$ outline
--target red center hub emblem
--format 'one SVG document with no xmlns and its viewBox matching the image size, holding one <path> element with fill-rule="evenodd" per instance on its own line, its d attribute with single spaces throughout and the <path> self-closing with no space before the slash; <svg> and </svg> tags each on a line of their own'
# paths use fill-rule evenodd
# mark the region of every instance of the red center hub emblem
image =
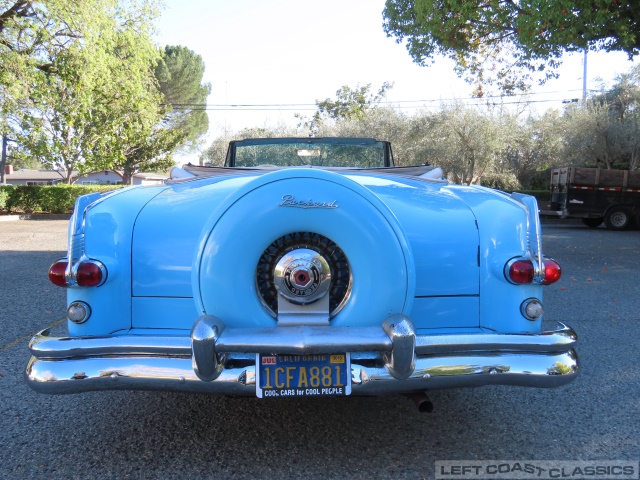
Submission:
<svg viewBox="0 0 640 480">
<path fill-rule="evenodd" d="M 310 276 L 307 270 L 299 270 L 295 273 L 294 278 L 294 283 L 301 287 L 302 287 L 306 286 L 309 282 L 310 280 Z"/>
</svg>

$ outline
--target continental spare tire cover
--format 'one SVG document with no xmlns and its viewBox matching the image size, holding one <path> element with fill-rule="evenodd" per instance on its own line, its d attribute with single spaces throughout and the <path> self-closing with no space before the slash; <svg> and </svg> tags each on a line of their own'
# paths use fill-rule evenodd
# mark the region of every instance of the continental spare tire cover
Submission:
<svg viewBox="0 0 640 480">
<path fill-rule="evenodd" d="M 330 323 L 336 326 L 360 326 L 381 324 L 389 315 L 410 313 L 415 287 L 412 253 L 402 229 L 394 215 L 380 199 L 368 189 L 343 175 L 316 169 L 288 169 L 261 175 L 243 185 L 214 209 L 203 230 L 199 247 L 195 257 L 192 278 L 195 301 L 202 314 L 214 315 L 231 327 L 269 327 L 278 324 L 257 286 L 257 270 L 265 252 L 274 242 L 283 237 L 313 235 L 339 247 L 349 263 L 350 285 L 339 311 L 334 311 Z"/>
</svg>

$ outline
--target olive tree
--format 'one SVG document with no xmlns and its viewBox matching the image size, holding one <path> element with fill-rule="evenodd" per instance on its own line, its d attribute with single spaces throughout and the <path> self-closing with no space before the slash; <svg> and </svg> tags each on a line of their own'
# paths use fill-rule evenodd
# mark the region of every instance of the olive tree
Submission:
<svg viewBox="0 0 640 480">
<path fill-rule="evenodd" d="M 521 187 L 527 189 L 546 189 L 549 177 L 549 169 L 565 165 L 566 161 L 563 152 L 563 135 L 564 121 L 560 113 L 556 110 L 550 110 L 540 115 L 530 113 L 522 117 L 510 115 L 504 126 L 508 133 L 508 138 L 501 156 L 504 162 L 515 176 Z"/>
<path fill-rule="evenodd" d="M 479 183 L 484 175 L 495 171 L 500 148 L 498 130 L 490 114 L 458 103 L 446 105 L 437 113 L 433 123 L 434 154 L 439 158 L 439 164 L 455 183 L 468 184 Z"/>
<path fill-rule="evenodd" d="M 574 105 L 566 111 L 565 133 L 564 144 L 565 157 L 570 165 L 583 165 L 601 167 L 611 169 L 623 152 L 621 140 L 623 132 L 621 123 L 612 112 L 609 104 L 605 102 L 591 102 L 584 106 Z"/>
</svg>

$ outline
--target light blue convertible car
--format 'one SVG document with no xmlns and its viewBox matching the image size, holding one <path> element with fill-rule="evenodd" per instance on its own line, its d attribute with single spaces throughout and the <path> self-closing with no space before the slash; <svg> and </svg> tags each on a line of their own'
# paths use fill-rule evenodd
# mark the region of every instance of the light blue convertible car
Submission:
<svg viewBox="0 0 640 480">
<path fill-rule="evenodd" d="M 451 185 L 434 166 L 394 167 L 390 143 L 366 138 L 284 138 L 231 141 L 224 167 L 185 166 L 174 170 L 167 185 L 127 188 L 107 195 L 91 194 L 78 198 L 70 223 L 68 255 L 51 266 L 50 281 L 67 289 L 68 338 L 54 337 L 46 330 L 32 338 L 26 376 L 29 386 L 41 393 L 67 393 L 111 389 L 152 389 L 256 396 L 262 398 L 335 395 L 409 393 L 428 402 L 422 393 L 431 389 L 499 384 L 555 388 L 577 377 L 576 333 L 561 323 L 553 331 L 542 331 L 542 288 L 560 279 L 560 265 L 542 255 L 537 203 L 533 197 L 474 186 Z"/>
</svg>

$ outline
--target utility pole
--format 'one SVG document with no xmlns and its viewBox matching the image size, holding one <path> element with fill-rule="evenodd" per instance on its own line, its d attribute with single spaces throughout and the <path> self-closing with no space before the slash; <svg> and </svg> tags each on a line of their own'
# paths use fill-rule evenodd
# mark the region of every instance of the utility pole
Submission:
<svg viewBox="0 0 640 480">
<path fill-rule="evenodd" d="M 583 68 L 583 92 L 582 99 L 583 107 L 586 103 L 587 91 L 587 57 L 588 47 L 585 47 L 584 51 Z"/>
<path fill-rule="evenodd" d="M 5 176 L 6 170 L 6 153 L 8 138 L 6 134 L 2 134 L 2 149 L 0 165 L 1 166 L 0 179 L 0 184 L 6 184 L 6 180 Z"/>
</svg>

